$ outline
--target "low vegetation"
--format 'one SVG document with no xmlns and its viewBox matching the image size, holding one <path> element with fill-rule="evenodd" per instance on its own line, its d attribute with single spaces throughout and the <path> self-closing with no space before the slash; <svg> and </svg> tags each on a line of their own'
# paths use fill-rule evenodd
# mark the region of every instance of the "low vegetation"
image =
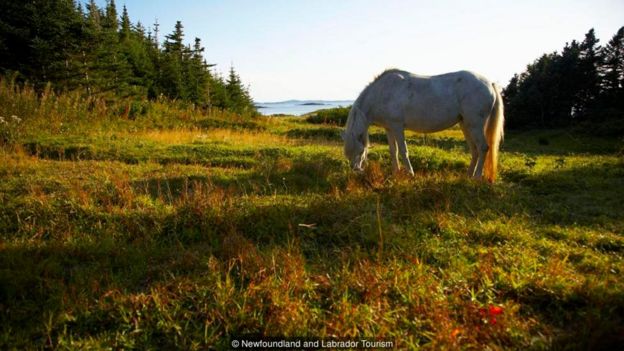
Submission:
<svg viewBox="0 0 624 351">
<path fill-rule="evenodd" d="M 329 124 L 339 126 L 344 126 L 347 120 L 350 107 L 339 107 L 319 110 L 309 114 L 306 118 L 307 122 L 315 124 Z"/>
<path fill-rule="evenodd" d="M 502 151 L 502 177 L 494 186 L 473 181 L 464 175 L 469 160 L 459 129 L 428 136 L 410 133 L 408 141 L 416 176 L 391 176 L 387 147 L 381 130 L 372 129 L 370 162 L 363 175 L 347 171 L 337 126 L 312 124 L 301 118 L 244 118 L 224 112 L 203 113 L 192 106 L 147 102 L 133 114 L 125 105 L 70 95 L 38 94 L 0 83 L 0 204 L 0 349 L 56 348 L 61 349 L 143 348 L 228 349 L 230 337 L 244 334 L 323 337 L 382 337 L 395 340 L 399 348 L 615 349 L 624 342 L 624 237 L 624 165 L 621 139 L 591 138 L 562 130 L 509 132 Z"/>
</svg>

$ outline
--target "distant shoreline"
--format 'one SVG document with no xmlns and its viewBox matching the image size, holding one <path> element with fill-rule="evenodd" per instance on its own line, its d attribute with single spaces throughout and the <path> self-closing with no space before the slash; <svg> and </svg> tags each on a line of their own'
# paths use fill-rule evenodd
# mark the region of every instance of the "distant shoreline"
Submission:
<svg viewBox="0 0 624 351">
<path fill-rule="evenodd" d="M 320 110 L 348 106 L 352 104 L 354 100 L 288 100 L 280 102 L 257 102 L 256 107 L 261 114 L 267 116 L 302 116 Z"/>
</svg>

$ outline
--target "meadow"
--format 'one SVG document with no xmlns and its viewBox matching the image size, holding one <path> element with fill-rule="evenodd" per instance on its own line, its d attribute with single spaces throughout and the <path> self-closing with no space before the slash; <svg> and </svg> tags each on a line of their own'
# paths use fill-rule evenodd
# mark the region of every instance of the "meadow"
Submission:
<svg viewBox="0 0 624 351">
<path fill-rule="evenodd" d="M 387 143 L 381 129 L 371 129 L 371 158 L 363 175 L 350 172 L 342 153 L 341 126 L 292 117 L 243 117 L 223 111 L 206 112 L 176 101 L 135 102 L 88 99 L 72 94 L 37 93 L 5 81 L 0 84 L 0 300 L 0 349 L 228 349 L 231 336 L 248 335 L 342 338 L 378 337 L 394 340 L 399 349 L 614 349 L 624 343 L 624 139 L 591 137 L 569 130 L 507 132 L 501 155 L 500 179 L 491 185 L 466 178 L 469 157 L 459 129 L 431 135 L 408 133 L 409 155 L 417 176 L 391 175 Z"/>
</svg>

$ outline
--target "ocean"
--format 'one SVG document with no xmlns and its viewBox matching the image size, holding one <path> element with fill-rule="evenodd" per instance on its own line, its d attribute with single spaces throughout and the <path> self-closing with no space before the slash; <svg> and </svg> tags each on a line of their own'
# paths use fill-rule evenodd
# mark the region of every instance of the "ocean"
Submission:
<svg viewBox="0 0 624 351">
<path fill-rule="evenodd" d="M 338 107 L 345 107 L 350 106 L 353 102 L 353 100 L 287 100 L 289 101 L 273 102 L 260 102 L 255 104 L 259 112 L 263 115 L 289 115 L 300 116 L 317 110 Z"/>
</svg>

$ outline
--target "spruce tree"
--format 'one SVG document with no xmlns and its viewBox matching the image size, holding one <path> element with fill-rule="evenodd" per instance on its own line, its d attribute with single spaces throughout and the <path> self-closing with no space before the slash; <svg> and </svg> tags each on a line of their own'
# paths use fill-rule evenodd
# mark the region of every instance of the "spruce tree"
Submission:
<svg viewBox="0 0 624 351">
<path fill-rule="evenodd" d="M 621 27 L 604 48 L 603 51 L 603 60 L 601 68 L 601 73 L 603 78 L 602 90 L 610 94 L 624 88 L 624 27 Z"/>
<path fill-rule="evenodd" d="M 131 31 L 131 24 L 127 9 L 125 5 L 123 7 L 121 21 L 120 38 L 122 41 L 130 39 Z"/>
<path fill-rule="evenodd" d="M 137 24 L 136 29 L 133 29 L 130 20 L 126 7 L 124 7 L 122 14 L 120 33 L 120 40 L 121 52 L 130 69 L 131 73 L 128 80 L 127 94 L 139 97 L 146 96 L 154 81 L 154 66 L 151 59 L 150 54 L 152 43 L 145 35 L 144 29 L 140 23 Z"/>
<path fill-rule="evenodd" d="M 20 72 L 20 80 L 29 80 L 41 88 L 49 81 L 53 82 L 55 87 L 60 88 L 78 85 L 78 66 L 74 59 L 75 54 L 82 40 L 81 25 L 81 16 L 72 0 L 35 0 L 24 3 L 20 1 L 3 1 L 0 8 L 0 69 L 3 73 Z"/>
<path fill-rule="evenodd" d="M 184 85 L 183 63 L 187 51 L 183 43 L 184 34 L 182 22 L 177 20 L 173 33 L 166 36 L 166 40 L 163 46 L 164 50 L 161 62 L 160 90 L 168 97 L 174 99 L 186 99 L 188 95 Z"/>
<path fill-rule="evenodd" d="M 209 93 L 210 101 L 210 106 L 215 108 L 222 109 L 227 109 L 230 105 L 228 94 L 225 81 L 221 75 L 217 73 L 211 73 L 209 83 L 210 89 Z"/>
<path fill-rule="evenodd" d="M 124 5 L 120 17 L 114 0 L 108 0 L 101 9 L 94 0 L 76 3 L 72 0 L 33 0 L 26 2 L 14 0 L 0 1 L 0 74 L 12 74 L 19 71 L 18 80 L 33 82 L 39 90 L 50 81 L 55 89 L 83 90 L 88 96 L 104 96 L 109 100 L 117 97 L 148 98 L 164 97 L 189 101 L 203 107 L 230 108 L 241 113 L 254 110 L 252 99 L 232 66 L 227 83 L 222 76 L 211 71 L 212 65 L 207 64 L 199 37 L 190 45 L 185 44 L 182 23 L 178 21 L 172 33 L 166 36 L 162 46 L 158 43 L 159 29 L 157 21 L 152 32 L 147 33 L 140 24 L 133 26 L 127 9 Z"/>
<path fill-rule="evenodd" d="M 239 76 L 235 71 L 233 66 L 231 66 L 226 84 L 226 89 L 228 100 L 228 109 L 238 113 L 243 113 L 256 111 L 253 105 L 253 101 L 250 96 L 247 89 L 243 86 Z"/>
<path fill-rule="evenodd" d="M 581 77 L 581 83 L 576 95 L 575 109 L 581 116 L 586 117 L 587 112 L 591 108 L 594 101 L 598 96 L 600 91 L 600 78 L 598 73 L 598 69 L 601 58 L 601 48 L 598 44 L 599 40 L 596 38 L 594 29 L 592 27 L 585 35 L 583 42 L 579 45 L 580 50 L 579 73 Z"/>
<path fill-rule="evenodd" d="M 201 46 L 201 41 L 199 38 L 195 38 L 195 40 L 190 59 L 188 62 L 188 67 L 186 80 L 187 84 L 187 90 L 189 95 L 189 99 L 200 106 L 205 107 L 209 106 L 210 100 L 209 92 L 210 78 L 209 66 L 205 62 L 203 58 L 203 53 L 205 49 Z"/>
</svg>

